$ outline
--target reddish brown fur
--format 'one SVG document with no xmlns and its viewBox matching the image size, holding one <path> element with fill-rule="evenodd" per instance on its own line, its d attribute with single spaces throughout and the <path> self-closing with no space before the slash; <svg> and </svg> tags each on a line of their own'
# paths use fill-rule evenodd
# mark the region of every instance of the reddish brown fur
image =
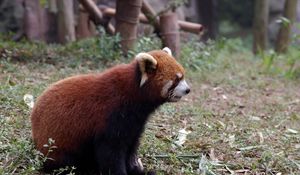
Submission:
<svg viewBox="0 0 300 175">
<path fill-rule="evenodd" d="M 160 92 L 166 81 L 175 79 L 175 74 L 179 72 L 184 74 L 184 70 L 174 59 L 170 59 L 170 56 L 162 51 L 153 51 L 149 53 L 158 61 L 157 70 L 153 73 L 149 73 L 149 78 L 143 88 L 139 87 L 140 76 L 138 70 L 138 65 L 136 60 L 126 65 L 120 65 L 112 68 L 102 73 L 96 74 L 80 75 L 71 77 L 60 81 L 50 86 L 38 99 L 32 112 L 31 118 L 32 124 L 32 134 L 35 145 L 45 156 L 49 151 L 43 145 L 48 143 L 49 138 L 54 139 L 57 148 L 48 156 L 58 162 L 63 160 L 65 152 L 76 152 L 85 141 L 86 139 L 91 137 L 104 131 L 106 126 L 107 117 L 117 109 L 119 109 L 123 102 L 131 102 L 141 104 L 148 102 L 160 104 L 164 103 L 166 99 L 162 98 Z"/>
<path fill-rule="evenodd" d="M 31 119 L 33 131 L 32 130 L 33 139 L 39 151 L 40 149 L 45 156 L 49 149 L 42 146 L 48 143 L 48 138 L 51 138 L 55 140 L 55 145 L 60 149 L 71 151 L 77 147 L 79 143 L 78 141 L 101 130 L 104 126 L 105 117 L 120 105 L 121 99 L 110 98 L 115 91 L 126 93 L 130 93 L 131 92 L 134 97 L 134 85 L 129 85 L 135 81 L 132 75 L 134 70 L 133 65 L 121 65 L 113 68 L 103 73 L 97 74 L 80 75 L 71 77 L 58 82 L 49 87 L 38 99 L 33 110 Z M 67 114 L 71 111 L 68 106 L 75 108 L 77 108 L 78 113 Z M 62 132 L 67 128 L 72 127 L 72 132 Z M 102 114 L 102 118 L 94 118 L 94 114 Z M 76 101 L 76 106 L 72 106 L 72 101 Z M 116 79 L 126 80 L 112 82 Z M 51 157 L 56 159 L 59 157 L 53 156 Z M 41 118 L 41 116 L 46 116 L 47 118 Z M 70 115 L 72 116 L 72 120 L 69 119 Z M 125 93 L 123 96 L 127 96 Z M 60 118 L 57 118 L 58 114 Z"/>
<path fill-rule="evenodd" d="M 162 54 L 161 51 L 152 51 L 148 53 L 157 59 L 157 70 L 155 73 L 154 78 L 150 81 L 153 81 L 157 83 L 160 88 L 169 80 L 174 80 L 176 77 L 176 73 L 182 73 L 180 74 L 184 75 L 184 68 L 174 59 L 170 59 L 170 56 L 167 54 Z"/>
</svg>

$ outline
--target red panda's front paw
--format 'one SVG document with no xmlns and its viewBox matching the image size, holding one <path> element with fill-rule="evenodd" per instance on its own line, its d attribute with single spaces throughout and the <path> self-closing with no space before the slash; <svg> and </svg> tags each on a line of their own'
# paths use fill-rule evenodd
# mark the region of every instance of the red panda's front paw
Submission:
<svg viewBox="0 0 300 175">
<path fill-rule="evenodd" d="M 141 159 L 136 156 L 136 154 L 133 154 L 129 160 L 128 174 L 131 175 L 156 175 L 155 171 L 150 171 L 144 170 L 144 169 Z"/>
<path fill-rule="evenodd" d="M 128 173 L 131 175 L 131 174 L 134 175 L 143 175 L 141 174 L 145 175 L 145 174 L 142 162 L 141 163 L 141 159 L 140 159 L 135 155 L 137 154 L 132 154 L 134 155 L 131 155 L 127 165 Z"/>
</svg>

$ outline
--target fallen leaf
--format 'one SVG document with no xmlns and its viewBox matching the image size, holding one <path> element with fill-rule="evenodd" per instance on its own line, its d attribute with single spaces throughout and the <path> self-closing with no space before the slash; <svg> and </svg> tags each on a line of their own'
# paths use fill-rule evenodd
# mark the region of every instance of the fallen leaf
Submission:
<svg viewBox="0 0 300 175">
<path fill-rule="evenodd" d="M 174 142 L 177 146 L 182 146 L 186 141 L 187 135 L 191 133 L 191 131 L 188 131 L 183 128 L 182 130 L 181 128 L 178 132 L 177 140 Z"/>
<path fill-rule="evenodd" d="M 222 127 L 224 130 L 226 127 L 226 126 L 222 121 L 218 120 L 217 119 L 218 124 L 217 122 L 218 127 Z"/>
<path fill-rule="evenodd" d="M 287 131 L 289 133 L 293 134 L 297 134 L 299 132 L 296 130 L 288 128 Z"/>
<path fill-rule="evenodd" d="M 250 146 L 246 147 L 238 148 L 238 150 L 243 151 L 247 151 L 255 149 L 262 147 L 263 146 L 260 145 L 256 146 Z"/>
<path fill-rule="evenodd" d="M 32 95 L 30 94 L 25 94 L 23 98 L 23 99 L 25 103 L 29 108 L 33 108 L 34 106 L 34 99 Z"/>
<path fill-rule="evenodd" d="M 164 134 L 161 132 L 159 132 L 155 134 L 155 137 L 158 138 L 164 138 Z"/>
<path fill-rule="evenodd" d="M 256 116 L 251 116 L 250 115 L 249 120 L 256 121 L 260 121 L 262 119 Z"/>
<path fill-rule="evenodd" d="M 262 144 L 264 141 L 263 133 L 262 132 L 258 132 L 259 139 L 259 143 Z"/>
<path fill-rule="evenodd" d="M 235 135 L 229 135 L 228 140 L 229 144 L 231 148 L 234 147 L 235 137 Z"/>
</svg>

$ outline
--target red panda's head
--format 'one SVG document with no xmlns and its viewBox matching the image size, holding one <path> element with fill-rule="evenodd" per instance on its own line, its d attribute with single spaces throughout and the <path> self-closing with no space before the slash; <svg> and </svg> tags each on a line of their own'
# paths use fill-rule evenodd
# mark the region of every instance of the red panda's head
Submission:
<svg viewBox="0 0 300 175">
<path fill-rule="evenodd" d="M 180 100 L 182 96 L 186 95 L 190 92 L 190 88 L 186 82 L 184 78 L 184 70 L 182 66 L 178 63 L 172 55 L 170 48 L 164 48 L 163 50 L 159 50 L 151 51 L 147 53 L 139 53 L 135 58 L 138 63 L 141 75 L 140 84 L 140 88 L 143 88 L 143 86 L 146 86 L 150 94 L 151 94 L 151 98 L 160 99 L 171 102 L 175 102 Z"/>
</svg>

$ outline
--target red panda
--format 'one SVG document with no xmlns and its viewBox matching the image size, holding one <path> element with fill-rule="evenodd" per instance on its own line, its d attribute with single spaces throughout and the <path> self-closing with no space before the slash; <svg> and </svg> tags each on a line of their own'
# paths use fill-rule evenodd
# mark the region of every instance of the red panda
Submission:
<svg viewBox="0 0 300 175">
<path fill-rule="evenodd" d="M 44 172 L 50 172 L 58 168 L 68 166 L 74 166 L 81 172 L 91 172 L 100 174 L 127 175 L 155 174 L 155 172 L 146 172 L 138 162 L 137 157 L 137 151 L 139 144 L 139 139 L 144 130 L 145 124 L 150 114 L 161 105 L 166 102 L 176 102 L 183 96 L 189 93 L 190 89 L 184 78 L 184 69 L 172 56 L 170 49 L 166 48 L 162 50 L 156 50 L 145 53 L 139 53 L 131 63 L 116 66 L 101 73 L 75 76 L 58 81 L 45 90 L 37 100 L 31 114 L 32 131 L 33 141 L 37 149 L 42 153 L 48 157 L 43 167 Z M 55 147 L 51 152 L 44 145 L 48 143 L 49 138 L 53 139 Z"/>
</svg>

